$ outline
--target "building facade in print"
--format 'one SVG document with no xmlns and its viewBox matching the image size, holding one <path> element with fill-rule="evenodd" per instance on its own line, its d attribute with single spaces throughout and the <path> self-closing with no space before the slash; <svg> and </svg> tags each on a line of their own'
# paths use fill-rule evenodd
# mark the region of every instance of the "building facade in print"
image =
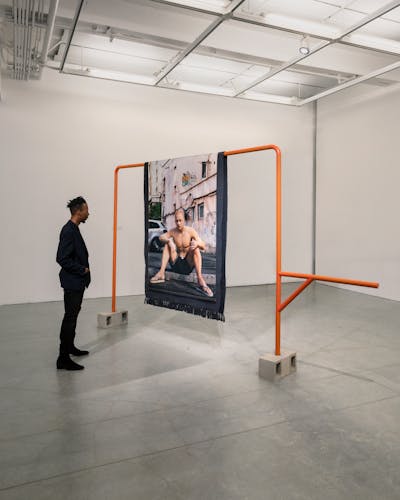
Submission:
<svg viewBox="0 0 400 500">
<path fill-rule="evenodd" d="M 217 176 L 217 154 L 208 154 L 185 158 L 151 162 L 149 170 L 149 204 L 161 202 L 161 219 L 169 230 L 175 226 L 174 215 L 177 208 L 184 208 L 186 216 L 186 224 L 192 226 L 206 244 L 206 252 L 215 254 L 216 242 L 216 198 Z"/>
</svg>

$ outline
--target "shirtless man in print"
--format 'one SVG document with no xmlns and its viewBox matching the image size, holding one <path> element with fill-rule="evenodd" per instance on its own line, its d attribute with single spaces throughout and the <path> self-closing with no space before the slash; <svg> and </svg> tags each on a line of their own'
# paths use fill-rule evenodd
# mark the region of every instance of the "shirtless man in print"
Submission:
<svg viewBox="0 0 400 500">
<path fill-rule="evenodd" d="M 209 297 L 213 297 L 213 292 L 207 285 L 202 274 L 202 258 L 200 250 L 205 250 L 205 244 L 194 229 L 185 225 L 185 214 L 183 208 L 178 208 L 175 213 L 175 221 L 176 227 L 160 236 L 159 238 L 162 243 L 165 243 L 163 251 L 160 270 L 149 280 L 153 284 L 165 282 L 165 271 L 169 262 L 171 271 L 181 274 L 189 275 L 195 267 L 198 282 L 203 292 Z"/>
</svg>

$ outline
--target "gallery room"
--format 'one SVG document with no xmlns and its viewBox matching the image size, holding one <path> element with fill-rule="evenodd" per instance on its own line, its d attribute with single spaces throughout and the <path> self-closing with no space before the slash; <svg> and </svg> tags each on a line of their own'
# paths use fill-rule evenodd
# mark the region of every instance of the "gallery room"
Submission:
<svg viewBox="0 0 400 500">
<path fill-rule="evenodd" d="M 0 308 L 0 499 L 171 500 L 396 500 L 400 499 L 400 235 L 398 230 L 400 170 L 400 1 L 371 0 L 0 0 L 0 194 L 2 218 Z"/>
</svg>

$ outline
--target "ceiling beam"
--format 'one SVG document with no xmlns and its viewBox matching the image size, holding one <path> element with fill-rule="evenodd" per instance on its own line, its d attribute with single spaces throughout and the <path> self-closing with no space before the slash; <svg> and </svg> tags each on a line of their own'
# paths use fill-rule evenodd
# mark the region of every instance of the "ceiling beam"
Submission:
<svg viewBox="0 0 400 500">
<path fill-rule="evenodd" d="M 175 50 L 181 50 L 185 48 L 187 44 L 179 40 L 138 32 L 133 32 L 103 25 L 95 25 L 100 29 L 95 31 L 93 23 L 79 21 L 79 33 L 89 34 L 101 37 L 109 38 L 109 33 L 106 33 L 106 29 L 110 28 L 114 40 L 124 40 L 146 45 Z M 284 61 L 274 59 L 251 55 L 239 52 L 222 49 L 206 45 L 200 45 L 196 50 L 196 54 L 208 57 L 227 60 L 241 63 L 268 67 L 281 65 Z M 333 77 L 337 77 L 338 71 L 328 69 L 309 66 L 299 64 L 292 69 L 295 71 L 320 76 Z M 64 32 L 69 30 L 69 24 L 67 19 L 61 19 L 57 24 L 57 28 L 63 29 Z M 339 72 L 342 77 L 348 79 L 359 75 L 351 73 L 345 72 Z M 67 44 L 65 40 L 60 39 L 55 46 Z"/>
<path fill-rule="evenodd" d="M 298 106 L 299 104 L 297 98 L 290 98 L 282 96 L 272 95 L 267 96 L 239 97 L 236 99 L 249 100 L 266 103 L 267 102 L 291 106 Z M 110 80 L 124 83 L 132 83 L 136 85 L 147 86 L 152 86 L 152 84 L 137 81 L 137 82 L 130 81 L 128 82 L 124 79 L 106 77 L 95 74 L 79 69 L 67 68 L 64 73 L 78 76 L 103 80 Z M 186 88 L 187 89 L 170 86 L 164 84 L 159 88 L 164 88 L 172 91 L 183 92 L 189 92 L 203 95 L 206 93 L 199 90 L 190 89 Z M 58 65 L 55 67 L 53 61 L 48 61 L 46 66 L 53 70 L 58 70 Z M 225 98 L 232 98 L 232 95 L 224 95 L 222 94 L 218 97 Z"/>
<path fill-rule="evenodd" d="M 304 30 L 300 30 L 281 25 L 276 24 L 269 22 L 264 22 L 258 19 L 245 17 L 240 17 L 236 15 L 232 15 L 231 20 L 246 24 L 250 24 L 266 28 L 302 36 L 308 36 L 316 39 L 328 41 L 337 42 L 337 37 L 331 37 L 314 31 Z M 149 0 L 152 2 L 176 7 L 197 12 L 214 15 L 223 15 L 216 11 L 212 11 L 208 9 L 204 9 L 188 5 L 175 3 L 168 0 Z M 340 39 L 341 43 L 359 48 L 370 49 L 382 53 L 393 55 L 398 55 L 398 52 L 393 51 L 382 48 L 377 48 L 366 43 L 361 44 L 346 40 Z M 390 8 L 389 11 L 400 5 L 400 2 L 391 2 L 396 4 L 395 6 Z M 355 29 L 358 29 L 362 26 L 360 26 Z"/>
<path fill-rule="evenodd" d="M 69 33 L 68 39 L 65 47 L 64 52 L 59 71 L 63 73 L 63 71 L 68 54 L 73 36 L 75 31 L 80 14 L 85 0 L 80 0 L 77 6 L 75 13 Z"/>
<path fill-rule="evenodd" d="M 302 100 L 297 104 L 301 106 L 317 100 L 337 92 L 355 85 L 366 81 L 386 73 L 400 68 L 400 61 L 397 62 L 376 70 L 366 75 L 360 76 L 352 80 L 339 85 L 330 89 L 324 91 L 309 98 Z"/>
<path fill-rule="evenodd" d="M 257 79 L 251 84 L 244 87 L 238 92 L 235 95 L 235 97 L 242 95 L 243 93 L 261 83 L 269 79 L 275 75 L 293 66 L 299 62 L 318 52 L 324 48 L 340 41 L 345 37 L 376 19 L 396 8 L 400 5 L 400 1 L 395 0 L 367 16 L 344 31 L 334 39 L 322 42 L 312 49 L 311 49 L 309 53 L 305 55 L 301 55 L 283 64 L 279 67 Z"/>
<path fill-rule="evenodd" d="M 190 44 L 175 57 L 157 76 L 156 86 L 169 74 L 194 50 L 221 24 L 226 20 L 231 18 L 233 13 L 245 0 L 238 0 L 234 4 L 229 11 L 216 19 Z"/>
<path fill-rule="evenodd" d="M 273 70 L 263 75 L 254 81 L 250 84 L 244 87 L 238 92 L 234 96 L 237 97 L 261 83 L 271 78 L 275 75 L 284 71 L 294 66 L 299 62 L 305 59 L 311 55 L 316 53 L 332 43 L 328 41 L 324 41 L 317 46 L 310 50 L 309 55 L 300 55 L 294 58 L 289 61 L 282 64 Z"/>
<path fill-rule="evenodd" d="M 201 45 L 196 49 L 196 54 L 214 58 L 221 59 L 247 64 L 269 67 L 283 64 L 282 61 L 223 49 L 219 49 L 211 46 Z M 178 50 L 183 50 L 186 46 L 185 42 L 179 40 L 138 32 L 133 32 L 112 27 L 111 28 L 112 35 L 114 39 L 130 41 L 147 45 Z M 291 70 L 296 73 L 326 77 L 338 77 L 338 71 L 331 70 L 324 68 L 296 64 Z M 94 30 L 92 23 L 82 21 L 79 25 L 79 32 L 98 36 L 108 38 L 110 34 L 105 31 L 110 26 L 96 25 L 100 30 Z M 61 44 L 66 45 L 66 32 L 69 27 L 68 20 L 60 18 L 57 24 L 58 28 L 64 29 L 63 39 L 60 39 L 52 49 Z M 340 72 L 340 76 L 346 80 L 353 79 L 361 75 L 353 74 L 355 73 Z M 381 79 L 379 84 L 388 84 L 387 80 Z M 62 59 L 61 57 L 55 56 L 54 61 Z M 75 45 L 71 43 L 71 46 Z"/>
<path fill-rule="evenodd" d="M 113 33 L 113 36 L 128 39 L 134 41 L 162 46 L 166 43 L 181 51 L 176 58 L 167 65 L 159 75 L 155 85 L 159 85 L 166 76 L 197 48 L 196 53 L 233 60 L 233 57 L 241 57 L 255 59 L 255 57 L 205 46 L 201 46 L 202 41 L 208 37 L 220 24 L 229 19 L 248 22 L 233 15 L 234 12 L 245 0 L 236 0 L 230 11 L 224 14 L 192 8 L 190 9 L 218 16 L 216 20 L 188 46 L 182 42 L 138 33 L 133 34 L 128 32 L 122 33 Z M 392 2 L 364 18 L 334 38 L 327 40 L 323 39 L 319 45 L 310 51 L 309 55 L 297 57 L 288 62 L 273 61 L 279 66 L 254 82 L 250 85 L 236 93 L 234 97 L 246 98 L 245 92 L 276 74 L 288 69 L 297 70 L 301 72 L 299 62 L 331 44 L 341 42 L 346 44 L 360 46 L 342 40 L 345 37 L 400 5 L 400 1 L 392 1 Z M 352 80 L 320 93 L 313 97 L 296 102 L 296 105 L 302 105 L 339 90 L 371 79 L 394 69 L 393 64 L 364 76 L 349 75 Z M 62 69 L 65 63 L 84 0 L 81 0 L 76 12 L 67 45 L 63 58 Z M 172 5 L 176 7 L 187 7 L 163 0 L 150 0 L 155 2 Z M 251 64 L 268 65 L 270 60 L 261 58 Z M 89 32 L 99 35 L 92 28 Z M 325 70 L 328 76 L 333 73 L 328 70 Z M 308 71 L 312 72 L 312 68 L 303 67 Z M 279 29 L 281 28 L 272 26 L 270 28 Z M 156 43 L 154 38 L 158 39 Z M 83 23 L 89 25 L 91 23 Z"/>
<path fill-rule="evenodd" d="M 339 36 L 335 38 L 335 41 L 340 41 L 341 39 L 373 21 L 400 6 L 400 1 L 396 0 L 392 0 L 390 3 L 386 4 L 379 9 L 366 16 L 357 23 L 356 23 L 349 28 L 343 31 Z"/>
<path fill-rule="evenodd" d="M 188 10 L 197 12 L 210 15 L 219 15 L 219 16 L 223 15 L 223 13 L 217 10 L 208 9 L 200 7 L 197 7 L 185 4 L 182 4 L 175 2 L 167 0 L 149 0 L 150 2 L 167 5 L 180 9 L 181 8 Z"/>
<path fill-rule="evenodd" d="M 335 41 L 335 37 L 331 37 L 313 31 L 290 28 L 283 25 L 274 24 L 270 22 L 263 22 L 258 20 L 233 16 L 231 20 L 253 25 L 300 36 L 307 36 L 318 40 Z M 386 54 L 398 56 L 400 52 L 379 47 L 366 43 L 358 43 L 354 41 L 341 39 L 340 42 L 345 45 L 358 48 L 373 50 L 376 52 Z M 158 0 L 151 0 L 156 1 Z"/>
</svg>

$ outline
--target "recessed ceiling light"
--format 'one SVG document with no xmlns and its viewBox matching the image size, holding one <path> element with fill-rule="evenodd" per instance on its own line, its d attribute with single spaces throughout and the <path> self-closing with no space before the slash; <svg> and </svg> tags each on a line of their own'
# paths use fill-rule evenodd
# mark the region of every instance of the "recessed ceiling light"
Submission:
<svg viewBox="0 0 400 500">
<path fill-rule="evenodd" d="M 300 42 L 299 52 L 303 55 L 308 55 L 310 52 L 309 41 L 308 36 L 303 36 Z"/>
</svg>

